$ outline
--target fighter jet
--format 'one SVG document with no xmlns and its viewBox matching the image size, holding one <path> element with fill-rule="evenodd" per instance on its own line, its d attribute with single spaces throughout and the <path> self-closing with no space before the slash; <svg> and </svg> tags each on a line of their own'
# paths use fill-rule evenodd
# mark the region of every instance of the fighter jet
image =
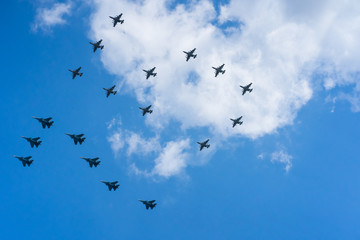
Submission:
<svg viewBox="0 0 360 240">
<path fill-rule="evenodd" d="M 52 120 L 52 117 L 46 118 L 45 119 L 43 118 L 31 117 L 37 120 L 41 123 L 43 128 L 45 128 L 47 126 L 49 129 L 50 127 L 55 122 L 50 120 Z"/>
<path fill-rule="evenodd" d="M 89 163 L 89 165 L 92 169 L 93 165 L 96 167 L 99 165 L 100 161 L 96 161 L 100 158 L 99 157 L 93 158 L 88 158 L 80 157 L 85 160 Z"/>
<path fill-rule="evenodd" d="M 77 134 L 72 134 L 64 133 L 67 135 L 71 137 L 74 141 L 74 142 L 76 146 L 79 141 L 80 146 L 86 138 L 82 136 L 84 136 L 84 134 L 80 134 L 76 135 Z"/>
<path fill-rule="evenodd" d="M 186 55 L 186 61 L 187 61 L 191 58 L 189 57 L 193 57 L 195 59 L 197 55 L 198 54 L 194 54 L 194 53 L 196 49 L 195 47 L 194 49 L 188 52 L 184 51 L 183 51 Z"/>
<path fill-rule="evenodd" d="M 241 86 L 240 84 L 240 86 L 243 90 L 242 95 L 244 95 L 248 90 L 249 93 L 252 92 L 253 89 L 250 89 L 250 86 L 253 84 L 251 83 L 245 86 Z"/>
<path fill-rule="evenodd" d="M 95 51 L 99 48 L 102 50 L 104 47 L 104 45 L 101 45 L 102 39 L 101 39 L 95 43 L 89 42 L 92 46 L 93 44 L 93 52 L 97 52 Z"/>
<path fill-rule="evenodd" d="M 40 137 L 33 138 L 29 138 L 22 136 L 22 138 L 26 139 L 30 144 L 32 149 L 33 148 L 35 144 L 36 148 L 40 145 L 42 141 L 39 141 Z"/>
<path fill-rule="evenodd" d="M 74 79 L 78 74 L 80 77 L 84 74 L 83 73 L 79 73 L 79 72 L 81 68 L 80 66 L 79 68 L 75 70 L 70 70 L 69 68 L 70 73 L 71 71 L 73 76 L 72 79 Z"/>
<path fill-rule="evenodd" d="M 116 184 L 119 182 L 117 181 L 112 182 L 100 181 L 101 182 L 107 185 L 109 189 L 110 192 L 113 188 L 114 192 L 120 185 L 121 184 Z"/>
<path fill-rule="evenodd" d="M 151 105 L 149 105 L 149 106 L 145 108 L 140 107 L 138 108 L 142 110 L 142 114 L 143 116 L 147 113 L 151 114 L 153 112 L 150 108 L 153 106 Z"/>
<path fill-rule="evenodd" d="M 147 80 L 150 76 L 154 76 L 154 78 L 157 74 L 158 73 L 154 73 L 154 71 L 156 67 L 153 67 L 153 68 L 149 70 L 145 70 L 143 69 L 144 72 L 146 72 L 146 78 Z"/>
<path fill-rule="evenodd" d="M 216 68 L 217 67 L 213 67 L 211 68 L 215 69 L 215 77 L 217 77 L 219 73 L 220 73 L 224 74 L 225 72 L 225 70 L 222 70 L 225 64 L 222 64 L 222 65 Z"/>
<path fill-rule="evenodd" d="M 108 89 L 106 88 L 102 88 L 106 91 L 107 91 L 106 97 L 109 97 L 110 93 L 111 94 L 115 95 L 117 92 L 118 91 L 114 91 L 114 88 L 117 86 L 115 85 L 113 86 L 112 87 Z"/>
<path fill-rule="evenodd" d="M 155 200 L 148 201 L 142 200 L 137 200 L 143 203 L 146 207 L 147 211 L 149 208 L 150 207 L 152 209 L 158 204 L 153 202 L 157 201 Z"/>
<path fill-rule="evenodd" d="M 30 166 L 34 160 L 29 160 L 33 157 L 31 156 L 26 157 L 12 156 L 14 157 L 21 161 L 24 167 L 27 165 L 30 167 Z"/>
<path fill-rule="evenodd" d="M 207 141 L 202 142 L 198 142 L 196 143 L 200 144 L 200 152 L 204 147 L 209 148 L 210 146 L 211 145 L 206 143 L 208 143 L 210 139 L 205 140 Z"/>
<path fill-rule="evenodd" d="M 231 121 L 233 121 L 233 129 L 237 124 L 242 125 L 243 123 L 244 122 L 240 121 L 242 119 L 242 115 L 241 117 L 234 119 L 232 119 L 230 118 Z"/>
<path fill-rule="evenodd" d="M 117 24 L 118 23 L 123 24 L 124 22 L 124 20 L 120 20 L 121 16 L 122 18 L 122 12 L 121 14 L 115 17 L 109 16 L 113 21 L 113 26 L 114 28 Z"/>
</svg>

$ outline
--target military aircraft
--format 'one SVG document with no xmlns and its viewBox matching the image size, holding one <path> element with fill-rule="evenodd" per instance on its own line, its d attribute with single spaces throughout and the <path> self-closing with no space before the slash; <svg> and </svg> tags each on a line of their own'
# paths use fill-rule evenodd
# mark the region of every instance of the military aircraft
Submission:
<svg viewBox="0 0 360 240">
<path fill-rule="evenodd" d="M 243 123 L 244 122 L 240 121 L 242 119 L 242 115 L 241 117 L 234 119 L 232 119 L 230 118 L 231 121 L 233 121 L 233 129 L 237 124 L 242 125 Z"/>
<path fill-rule="evenodd" d="M 101 45 L 102 39 L 100 39 L 100 40 L 94 43 L 90 42 L 89 42 L 92 46 L 93 44 L 93 52 L 97 52 L 95 51 L 99 48 L 102 50 L 104 47 L 104 45 Z"/>
<path fill-rule="evenodd" d="M 84 134 L 80 134 L 76 135 L 77 134 L 72 134 L 64 133 L 67 135 L 71 137 L 74 141 L 74 142 L 76 146 L 79 141 L 80 146 L 86 138 L 82 136 L 84 136 Z"/>
<path fill-rule="evenodd" d="M 43 128 L 45 128 L 47 126 L 49 129 L 50 127 L 55 122 L 50 120 L 52 120 L 52 117 L 47 118 L 43 118 L 31 117 L 37 120 L 41 123 Z"/>
<path fill-rule="evenodd" d="M 187 61 L 191 58 L 189 57 L 193 57 L 195 59 L 197 55 L 198 54 L 194 54 L 194 53 L 196 49 L 195 47 L 194 49 L 188 52 L 184 51 L 183 51 L 187 56 L 186 57 L 186 61 Z"/>
<path fill-rule="evenodd" d="M 200 144 L 200 152 L 204 147 L 209 148 L 210 146 L 211 145 L 206 143 L 208 143 L 210 139 L 205 140 L 207 141 L 202 142 L 198 142 L 196 143 Z"/>
<path fill-rule="evenodd" d="M 114 28 L 117 24 L 118 23 L 123 24 L 124 22 L 124 20 L 120 20 L 121 16 L 122 18 L 122 12 L 121 14 L 115 17 L 109 16 L 113 21 L 113 26 Z"/>
<path fill-rule="evenodd" d="M 149 70 L 145 70 L 143 69 L 144 72 L 146 72 L 146 78 L 147 80 L 150 76 L 154 76 L 154 78 L 157 74 L 158 73 L 154 73 L 154 71 L 156 67 L 153 67 L 153 68 Z"/>
<path fill-rule="evenodd" d="M 213 67 L 211 68 L 215 69 L 215 77 L 217 77 L 219 73 L 220 73 L 224 74 L 225 72 L 225 70 L 222 70 L 225 64 L 222 64 L 222 65 L 216 68 L 217 67 Z"/>
<path fill-rule="evenodd" d="M 117 92 L 118 91 L 114 91 L 114 88 L 117 86 L 115 85 L 113 86 L 112 87 L 108 89 L 106 88 L 102 88 L 106 91 L 107 91 L 106 97 L 109 97 L 110 93 L 111 94 L 115 95 Z"/>
<path fill-rule="evenodd" d="M 34 146 L 38 147 L 41 143 L 43 141 L 39 141 L 40 137 L 33 138 L 29 138 L 22 136 L 22 138 L 26 139 L 30 144 L 32 149 Z"/>
<path fill-rule="evenodd" d="M 137 200 L 143 203 L 146 207 L 147 211 L 150 207 L 152 209 L 158 204 L 153 202 L 157 201 L 155 200 L 147 201 L 143 200 Z"/>
<path fill-rule="evenodd" d="M 113 188 L 114 192 L 120 185 L 121 184 L 116 184 L 119 182 L 117 181 L 112 182 L 100 181 L 101 182 L 107 185 L 109 189 L 110 192 Z"/>
<path fill-rule="evenodd" d="M 244 95 L 248 90 L 249 93 L 252 92 L 253 89 L 250 89 L 250 86 L 253 84 L 251 83 L 245 86 L 241 86 L 240 84 L 240 86 L 243 90 L 242 95 Z"/>
<path fill-rule="evenodd" d="M 92 169 L 93 165 L 96 167 L 99 165 L 100 161 L 96 161 L 100 158 L 99 157 L 93 158 L 88 158 L 80 157 L 85 160 L 89 163 L 89 165 Z"/>
<path fill-rule="evenodd" d="M 73 76 L 72 79 L 74 79 L 78 74 L 80 77 L 84 74 L 83 73 L 79 73 L 79 72 L 81 68 L 80 66 L 79 68 L 78 68 L 75 70 L 70 70 L 69 68 L 70 73 L 71 71 Z"/>
<path fill-rule="evenodd" d="M 140 107 L 138 108 L 142 110 L 142 114 L 143 116 L 147 113 L 151 114 L 153 112 L 150 108 L 153 106 L 151 105 L 149 105 L 149 106 L 145 108 Z"/>
<path fill-rule="evenodd" d="M 20 160 L 25 168 L 26 164 L 27 165 L 30 167 L 30 166 L 34 160 L 29 160 L 33 157 L 31 156 L 26 157 L 12 156 Z"/>
</svg>

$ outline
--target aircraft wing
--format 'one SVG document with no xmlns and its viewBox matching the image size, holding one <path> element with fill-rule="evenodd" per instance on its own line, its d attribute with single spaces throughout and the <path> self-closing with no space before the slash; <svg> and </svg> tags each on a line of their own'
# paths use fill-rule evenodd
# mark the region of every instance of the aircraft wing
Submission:
<svg viewBox="0 0 360 240">
<path fill-rule="evenodd" d="M 115 19 L 113 22 L 113 27 L 115 27 L 117 25 L 117 21 Z"/>
<path fill-rule="evenodd" d="M 243 88 L 242 96 L 243 95 L 246 93 L 246 88 Z"/>
<path fill-rule="evenodd" d="M 47 127 L 46 126 L 46 123 L 42 122 L 41 123 L 43 128 Z"/>
<path fill-rule="evenodd" d="M 73 74 L 72 78 L 73 80 L 76 76 L 76 73 L 75 72 L 71 73 Z"/>
<path fill-rule="evenodd" d="M 114 86 L 113 86 L 108 90 L 113 91 L 116 86 L 115 84 Z"/>
<path fill-rule="evenodd" d="M 95 44 L 93 47 L 93 52 L 96 52 L 97 48 L 97 46 Z"/>
<path fill-rule="evenodd" d="M 109 192 L 110 191 L 111 191 L 112 188 L 111 185 L 108 185 Z"/>
<path fill-rule="evenodd" d="M 26 162 L 24 161 L 22 161 L 23 166 L 25 167 L 26 166 Z"/>
<path fill-rule="evenodd" d="M 80 67 L 76 69 L 75 72 L 79 72 L 81 68 L 82 67 Z"/>
<path fill-rule="evenodd" d="M 89 165 L 92 169 L 93 165 L 91 162 L 90 163 L 89 161 Z"/>
<path fill-rule="evenodd" d="M 215 76 L 216 77 L 217 77 L 219 73 L 218 69 L 217 71 L 216 69 Z"/>
<path fill-rule="evenodd" d="M 146 209 L 148 210 L 149 209 L 149 205 L 146 204 Z"/>
<path fill-rule="evenodd" d="M 201 144 L 200 148 L 200 152 L 204 147 L 204 145 Z"/>
<path fill-rule="evenodd" d="M 98 45 L 100 45 L 102 41 L 102 39 L 98 41 L 97 44 Z"/>
<path fill-rule="evenodd" d="M 30 144 L 32 148 L 34 147 L 34 143 L 30 141 Z"/>
<path fill-rule="evenodd" d="M 142 115 L 143 117 L 146 113 L 146 111 L 144 109 Z"/>
<path fill-rule="evenodd" d="M 74 140 L 75 145 L 77 145 L 78 141 L 74 138 L 73 140 Z"/>
<path fill-rule="evenodd" d="M 109 97 L 110 93 L 110 91 L 108 89 L 107 92 L 106 97 Z"/>
<path fill-rule="evenodd" d="M 186 59 L 187 62 L 190 58 L 190 54 L 187 54 Z"/>
</svg>

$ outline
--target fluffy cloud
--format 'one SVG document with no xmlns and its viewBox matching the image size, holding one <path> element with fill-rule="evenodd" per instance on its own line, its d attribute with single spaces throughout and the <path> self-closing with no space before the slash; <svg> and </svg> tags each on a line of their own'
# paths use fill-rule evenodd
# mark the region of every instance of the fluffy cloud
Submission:
<svg viewBox="0 0 360 240">
<path fill-rule="evenodd" d="M 121 123 L 116 124 L 113 119 L 108 125 L 108 129 L 114 129 L 108 139 L 108 140 L 115 155 L 119 154 L 120 150 L 125 149 L 130 160 L 133 155 L 139 155 L 143 158 L 145 158 L 152 153 L 157 156 L 152 167 L 147 169 L 140 169 L 137 165 L 135 161 L 131 160 L 130 161 L 130 168 L 135 174 L 150 177 L 154 177 L 158 176 L 167 178 L 171 176 L 180 174 L 189 164 L 190 154 L 186 152 L 190 147 L 190 141 L 188 138 L 183 140 L 171 141 L 165 143 L 163 149 L 161 146 L 159 136 L 156 136 L 152 138 L 145 138 L 134 132 L 121 129 Z"/>
<path fill-rule="evenodd" d="M 32 28 L 36 32 L 39 28 L 46 31 L 50 30 L 53 26 L 57 25 L 61 25 L 66 23 L 65 18 L 64 20 L 64 15 L 69 15 L 70 13 L 71 8 L 72 4 L 71 2 L 66 2 L 68 3 L 58 3 L 52 4 L 54 5 L 49 8 L 41 8 L 41 7 L 37 9 L 37 13 L 35 18 L 35 22 L 33 23 Z"/>
<path fill-rule="evenodd" d="M 277 162 L 285 165 L 284 170 L 285 168 L 286 173 L 288 173 L 292 166 L 292 159 L 293 157 L 284 151 L 282 150 L 277 152 L 272 153 L 271 158 L 271 162 L 275 163 Z"/>
<path fill-rule="evenodd" d="M 312 87 L 321 84 L 327 89 L 355 83 L 354 75 L 360 67 L 360 2 L 353 0 L 344 2 L 333 0 L 307 1 L 263 0 L 253 1 L 247 0 L 237 1 L 233 0 L 221 7 L 220 14 L 216 12 L 212 3 L 206 0 L 192 1 L 185 5 L 179 4 L 170 9 L 165 0 L 146 0 L 142 1 L 116 0 L 94 0 L 94 11 L 91 18 L 91 39 L 102 39 L 106 47 L 102 52 L 101 59 L 106 69 L 111 73 L 123 78 L 123 85 L 135 93 L 139 102 L 153 104 L 154 112 L 146 123 L 158 128 L 165 127 L 171 121 L 177 121 L 183 129 L 206 127 L 221 140 L 235 135 L 255 138 L 272 133 L 279 128 L 292 123 L 299 109 L 307 103 L 313 92 Z M 120 14 L 113 9 L 124 13 L 125 23 L 114 28 L 108 16 Z M 242 96 L 239 85 L 253 82 L 254 92 Z M 211 66 L 218 66 L 225 62 L 226 73 L 215 78 Z M 195 48 L 198 57 L 186 63 L 183 51 Z M 158 76 L 145 80 L 143 69 L 148 69 L 157 66 Z M 244 115 L 242 127 L 232 128 L 229 118 Z M 354 105 L 353 110 L 358 110 L 358 93 L 346 98 Z"/>
</svg>

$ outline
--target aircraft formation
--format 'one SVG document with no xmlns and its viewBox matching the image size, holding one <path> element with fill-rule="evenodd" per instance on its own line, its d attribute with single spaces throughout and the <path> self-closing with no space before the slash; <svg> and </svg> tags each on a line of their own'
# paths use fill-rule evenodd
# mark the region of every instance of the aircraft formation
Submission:
<svg viewBox="0 0 360 240">
<path fill-rule="evenodd" d="M 65 133 L 65 135 L 69 136 L 73 141 L 75 145 L 82 145 L 86 139 L 84 133 L 77 134 L 73 134 Z M 54 124 L 53 117 L 42 118 L 38 117 L 32 117 L 40 122 L 43 129 L 48 128 L 48 129 Z M 26 141 L 30 143 L 30 148 L 38 148 L 42 142 L 39 137 L 26 137 L 22 136 Z M 23 157 L 14 155 L 13 157 L 18 159 L 24 167 L 30 167 L 34 161 L 31 156 Z M 84 157 L 79 157 L 88 163 L 90 168 L 96 168 L 100 163 L 99 157 L 92 158 Z M 120 185 L 117 181 L 101 181 L 100 182 L 104 183 L 108 188 L 109 191 L 116 191 Z M 146 209 L 153 209 L 157 205 L 156 200 L 146 201 L 148 200 L 137 200 L 145 205 Z M 195 54 L 196 48 L 191 49 L 193 50 L 187 51 L 183 51 L 186 55 L 186 63 L 192 58 L 196 60 L 197 54 Z M 94 42 L 89 42 L 93 47 L 93 52 L 95 53 L 97 49 L 103 50 L 102 39 L 98 41 Z M 116 27 L 117 23 L 123 24 L 125 20 L 121 19 L 122 13 L 118 15 L 113 17 L 109 16 L 113 21 L 113 27 Z M 217 67 L 212 67 L 215 71 L 215 78 L 220 74 L 224 74 L 226 70 L 224 69 L 225 63 Z M 157 73 L 155 72 L 156 66 L 148 70 L 143 69 L 146 75 L 146 79 L 149 79 L 151 76 L 156 77 Z M 74 70 L 68 69 L 72 74 L 72 79 L 75 79 L 77 76 L 82 77 L 81 66 Z M 152 105 L 145 107 L 138 107 L 142 112 L 142 116 L 145 116 L 148 112 L 148 114 L 152 114 L 153 110 L 151 109 Z M 200 148 L 199 151 L 201 151 L 205 148 L 210 148 L 210 143 L 209 145 L 210 138 L 202 142 L 197 142 Z M 111 94 L 116 95 L 117 91 L 113 89 L 116 89 L 116 85 L 111 86 L 113 87 L 107 88 L 103 88 L 106 92 L 107 99 Z M 234 119 L 230 118 L 233 128 L 237 125 L 243 125 L 242 116 L 239 117 Z M 253 89 L 249 87 L 253 84 L 251 83 L 245 86 L 240 86 L 242 89 L 242 96 L 247 92 L 251 93 Z"/>
</svg>

